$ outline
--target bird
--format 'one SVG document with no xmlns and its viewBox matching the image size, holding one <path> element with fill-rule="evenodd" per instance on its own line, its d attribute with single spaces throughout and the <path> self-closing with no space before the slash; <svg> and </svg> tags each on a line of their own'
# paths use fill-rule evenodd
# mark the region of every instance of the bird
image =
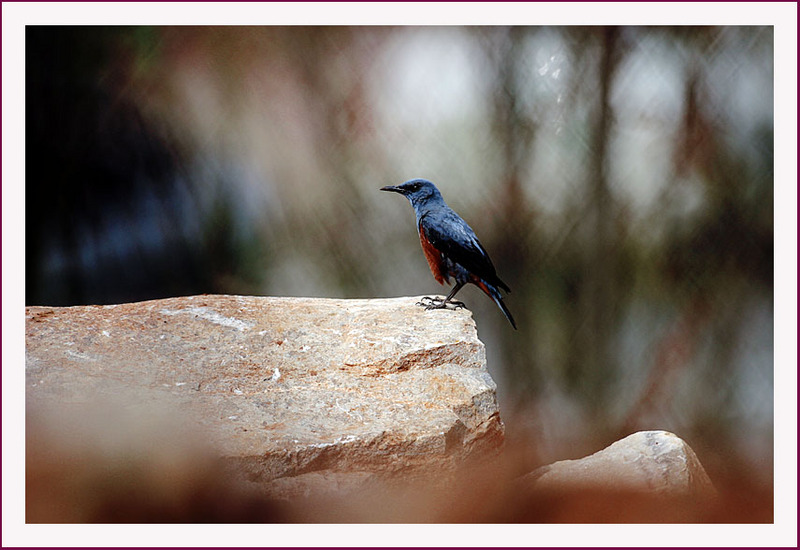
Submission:
<svg viewBox="0 0 800 550">
<path fill-rule="evenodd" d="M 422 248 L 434 278 L 441 284 L 449 284 L 451 278 L 456 282 L 446 299 L 426 297 L 418 304 L 425 306 L 426 310 L 465 307 L 464 302 L 452 301 L 458 291 L 468 283 L 472 283 L 479 288 L 496 303 L 516 331 L 517 327 L 513 317 L 503 300 L 500 289 L 508 293 L 510 289 L 498 276 L 495 268 L 488 254 L 469 225 L 453 210 L 447 205 L 437 187 L 429 180 L 419 178 L 409 180 L 397 186 L 384 186 L 379 190 L 399 193 L 408 199 L 415 211 L 418 234 Z"/>
</svg>

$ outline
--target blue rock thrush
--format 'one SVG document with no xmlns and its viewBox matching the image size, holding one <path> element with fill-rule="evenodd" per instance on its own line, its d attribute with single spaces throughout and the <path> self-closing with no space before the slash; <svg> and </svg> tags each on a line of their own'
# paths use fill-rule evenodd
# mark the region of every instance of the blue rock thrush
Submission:
<svg viewBox="0 0 800 550">
<path fill-rule="evenodd" d="M 467 283 L 475 284 L 498 305 L 512 326 L 516 329 L 516 324 L 510 312 L 504 303 L 499 289 L 510 292 L 509 287 L 497 276 L 496 271 L 487 253 L 468 224 L 446 204 L 441 194 L 432 182 L 424 179 L 412 179 L 398 186 L 384 186 L 380 190 L 400 193 L 408 199 L 415 211 L 418 231 L 422 248 L 434 277 L 441 284 L 449 283 L 451 276 L 455 281 L 455 285 L 445 299 L 425 297 L 428 303 L 419 302 L 428 309 L 437 309 L 451 307 L 465 307 L 462 302 L 452 301 L 457 292 Z"/>
</svg>

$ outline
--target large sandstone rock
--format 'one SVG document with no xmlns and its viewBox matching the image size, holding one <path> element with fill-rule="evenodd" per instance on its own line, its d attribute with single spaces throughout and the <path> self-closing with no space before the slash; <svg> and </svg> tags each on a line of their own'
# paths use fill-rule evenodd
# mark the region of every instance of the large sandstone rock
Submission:
<svg viewBox="0 0 800 550">
<path fill-rule="evenodd" d="M 42 424 L 75 408 L 104 410 L 108 405 L 123 411 L 158 411 L 162 418 L 175 413 L 186 427 L 254 481 L 283 497 L 358 484 L 370 476 L 435 468 L 452 469 L 467 456 L 497 452 L 503 442 L 503 428 L 498 411 L 494 383 L 486 369 L 485 353 L 469 311 L 424 310 L 416 305 L 417 298 L 349 300 L 201 295 L 108 306 L 26 307 L 26 390 L 28 414 Z"/>
<path fill-rule="evenodd" d="M 270 521 L 351 522 L 683 522 L 722 518 L 712 485 L 691 448 L 677 436 L 663 431 L 638 432 L 584 459 L 557 462 L 522 477 L 527 462 L 512 451 L 499 454 L 504 438 L 493 383 L 486 369 L 484 349 L 468 311 L 426 311 L 415 305 L 417 298 L 353 300 L 219 296 L 196 296 L 117 305 L 63 308 L 33 307 L 26 308 L 26 509 L 28 522 Z"/>
</svg>

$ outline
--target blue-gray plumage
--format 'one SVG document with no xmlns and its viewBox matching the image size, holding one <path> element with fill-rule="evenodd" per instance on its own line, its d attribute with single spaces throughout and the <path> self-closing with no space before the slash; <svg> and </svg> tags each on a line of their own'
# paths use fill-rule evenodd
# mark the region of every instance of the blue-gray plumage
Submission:
<svg viewBox="0 0 800 550">
<path fill-rule="evenodd" d="M 474 284 L 495 301 L 515 329 L 516 325 L 510 312 L 504 303 L 499 288 L 509 292 L 509 287 L 497 276 L 495 268 L 487 253 L 468 224 L 446 204 L 439 191 L 432 182 L 424 179 L 412 179 L 398 186 L 386 186 L 380 190 L 397 192 L 407 197 L 415 211 L 418 231 L 422 248 L 434 276 L 440 284 L 449 283 L 451 276 L 455 281 L 455 285 L 445 300 L 428 298 L 431 303 L 425 304 L 427 309 L 446 308 L 448 304 L 463 307 L 463 303 L 451 301 L 456 293 L 467 283 Z"/>
</svg>

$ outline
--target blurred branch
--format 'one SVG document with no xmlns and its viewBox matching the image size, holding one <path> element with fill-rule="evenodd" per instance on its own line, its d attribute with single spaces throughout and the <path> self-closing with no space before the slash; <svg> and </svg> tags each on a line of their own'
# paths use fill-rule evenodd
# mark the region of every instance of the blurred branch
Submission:
<svg viewBox="0 0 800 550">
<path fill-rule="evenodd" d="M 649 425 L 646 421 L 651 420 L 655 413 L 663 409 L 672 396 L 677 378 L 682 370 L 687 369 L 709 322 L 709 305 L 703 297 L 697 296 L 685 309 L 672 326 L 655 346 L 655 356 L 649 370 L 648 378 L 638 398 L 629 410 L 626 416 L 619 424 L 618 434 L 621 438 Z"/>
</svg>

